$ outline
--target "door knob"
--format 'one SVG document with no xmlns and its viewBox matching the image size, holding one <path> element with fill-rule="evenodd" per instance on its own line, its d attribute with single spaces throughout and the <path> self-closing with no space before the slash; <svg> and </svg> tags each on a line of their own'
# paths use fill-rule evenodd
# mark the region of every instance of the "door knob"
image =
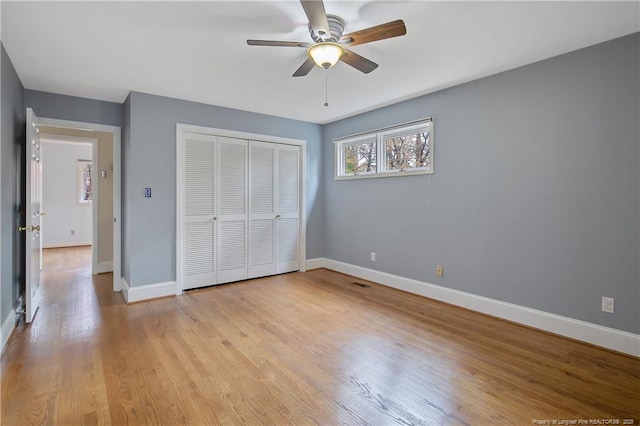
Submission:
<svg viewBox="0 0 640 426">
<path fill-rule="evenodd" d="M 217 219 L 217 218 L 215 215 L 212 219 L 212 221 L 216 221 Z"/>
<path fill-rule="evenodd" d="M 40 231 L 40 226 L 38 225 L 36 226 L 28 225 L 26 226 L 19 226 L 18 229 L 19 232 L 23 232 L 25 231 L 29 232 Z"/>
<path fill-rule="evenodd" d="M 44 212 L 40 212 L 40 216 L 46 216 L 47 214 L 47 212 L 42 211 Z"/>
<path fill-rule="evenodd" d="M 280 218 L 280 214 L 277 214 L 276 217 L 276 219 Z"/>
</svg>

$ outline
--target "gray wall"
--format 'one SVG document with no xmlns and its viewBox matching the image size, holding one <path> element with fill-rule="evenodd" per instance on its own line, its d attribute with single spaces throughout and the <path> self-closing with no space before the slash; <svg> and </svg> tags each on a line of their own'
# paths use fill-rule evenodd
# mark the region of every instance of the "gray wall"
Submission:
<svg viewBox="0 0 640 426">
<path fill-rule="evenodd" d="M 124 167 L 125 171 L 125 252 L 128 259 L 123 268 L 125 277 L 130 287 L 176 280 L 175 261 L 176 250 L 175 241 L 176 213 L 176 123 L 197 125 L 269 135 L 302 139 L 307 141 L 307 167 L 306 180 L 307 202 L 306 208 L 307 222 L 307 258 L 323 256 L 323 236 L 321 185 L 322 174 L 321 159 L 321 125 L 163 97 L 136 92 L 132 92 L 124 105 L 129 114 L 125 119 Z M 147 200 L 143 196 L 144 187 L 153 187 L 153 198 Z"/>
<path fill-rule="evenodd" d="M 324 213 L 325 257 L 631 332 L 640 333 L 640 270 L 639 79 L 640 36 L 636 34 L 329 124 L 324 129 Z M 339 181 L 333 180 L 333 138 L 429 116 L 434 117 L 435 175 Z M 615 297 L 615 315 L 601 312 L 601 296 Z M 436 264 L 444 264 L 444 278 L 435 276 Z M 371 250 L 377 253 L 376 263 L 369 260 Z M 431 207 L 427 204 L 431 184 Z"/>
<path fill-rule="evenodd" d="M 21 255 L 23 248 L 23 234 L 18 234 L 16 230 L 21 221 L 19 210 L 23 195 L 19 184 L 18 177 L 21 170 L 18 165 L 22 163 L 22 147 L 24 143 L 25 118 L 24 93 L 23 87 L 10 59 L 0 43 L 1 67 L 1 113 L 0 158 L 2 162 L 1 169 L 0 213 L 2 231 L 1 235 L 0 282 L 0 323 L 4 323 L 20 293 Z"/>
<path fill-rule="evenodd" d="M 77 97 L 32 90 L 24 90 L 25 104 L 33 109 L 37 116 L 49 118 L 117 126 L 123 126 L 123 105 L 118 103 L 109 102 Z"/>
</svg>

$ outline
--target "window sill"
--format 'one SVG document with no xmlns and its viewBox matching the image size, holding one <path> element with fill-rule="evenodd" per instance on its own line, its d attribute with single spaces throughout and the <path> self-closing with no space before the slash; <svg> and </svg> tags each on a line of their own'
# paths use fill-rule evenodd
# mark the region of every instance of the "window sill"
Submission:
<svg viewBox="0 0 640 426">
<path fill-rule="evenodd" d="M 351 175 L 343 175 L 335 176 L 335 180 L 342 180 L 361 179 L 376 178 L 397 177 L 415 175 L 426 175 L 433 174 L 433 168 L 426 169 L 419 169 L 400 171 L 391 171 L 376 173 L 359 174 Z"/>
</svg>

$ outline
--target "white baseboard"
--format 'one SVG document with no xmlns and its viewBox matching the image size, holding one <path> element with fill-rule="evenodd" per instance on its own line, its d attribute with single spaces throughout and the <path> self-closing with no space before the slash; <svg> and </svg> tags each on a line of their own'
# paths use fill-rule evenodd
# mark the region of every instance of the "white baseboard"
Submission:
<svg viewBox="0 0 640 426">
<path fill-rule="evenodd" d="M 329 259 L 308 259 L 307 264 L 308 269 L 322 267 L 405 291 L 448 303 L 531 327 L 638 357 L 640 357 L 640 335 L 558 315 L 457 290 L 353 265 Z M 315 266 L 310 268 L 309 263 Z"/>
<path fill-rule="evenodd" d="M 306 262 L 306 269 L 308 270 L 317 269 L 325 267 L 325 264 L 327 259 L 323 258 L 316 258 L 312 259 L 307 259 Z"/>
<path fill-rule="evenodd" d="M 7 343 L 12 333 L 15 328 L 16 320 L 16 314 L 14 309 L 11 309 L 8 316 L 2 325 L 1 332 L 1 337 L 0 348 L 1 346 L 0 354 L 4 352 Z"/>
<path fill-rule="evenodd" d="M 113 270 L 113 263 L 112 261 L 108 261 L 106 262 L 101 262 L 96 265 L 96 267 L 92 272 L 93 275 L 110 272 L 114 271 Z"/>
<path fill-rule="evenodd" d="M 43 244 L 42 248 L 44 249 L 55 248 L 64 248 L 68 247 L 85 246 L 92 246 L 92 242 L 67 242 L 69 243 L 49 244 Z"/>
<path fill-rule="evenodd" d="M 177 284 L 176 281 L 170 281 L 168 282 L 151 284 L 140 286 L 131 287 L 123 277 L 121 283 L 122 293 L 124 298 L 127 303 L 130 303 L 147 300 L 156 298 L 176 295 L 176 288 Z"/>
</svg>

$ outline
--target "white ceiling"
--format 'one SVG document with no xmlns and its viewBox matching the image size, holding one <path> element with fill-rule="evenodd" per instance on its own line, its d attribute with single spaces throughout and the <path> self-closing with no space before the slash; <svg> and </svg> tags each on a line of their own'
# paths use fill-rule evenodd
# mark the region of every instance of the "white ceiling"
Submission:
<svg viewBox="0 0 640 426">
<path fill-rule="evenodd" d="M 310 41 L 305 13 L 298 1 L 120 2 L 13 2 L 4 0 L 2 4 L 2 40 L 25 88 L 122 103 L 132 90 L 319 123 L 328 122 L 530 63 L 635 32 L 640 30 L 639 1 L 571 2 L 346 1 L 324 0 L 327 13 L 339 15 L 346 20 L 345 33 L 401 18 L 407 25 L 407 36 L 352 47 L 354 51 L 378 63 L 380 67 L 367 76 L 341 62 L 327 72 L 317 67 L 306 77 L 294 78 L 290 76 L 307 57 L 303 48 L 247 46 L 246 38 L 297 41 Z M 329 107 L 324 106 L 326 73 L 328 77 Z"/>
</svg>

